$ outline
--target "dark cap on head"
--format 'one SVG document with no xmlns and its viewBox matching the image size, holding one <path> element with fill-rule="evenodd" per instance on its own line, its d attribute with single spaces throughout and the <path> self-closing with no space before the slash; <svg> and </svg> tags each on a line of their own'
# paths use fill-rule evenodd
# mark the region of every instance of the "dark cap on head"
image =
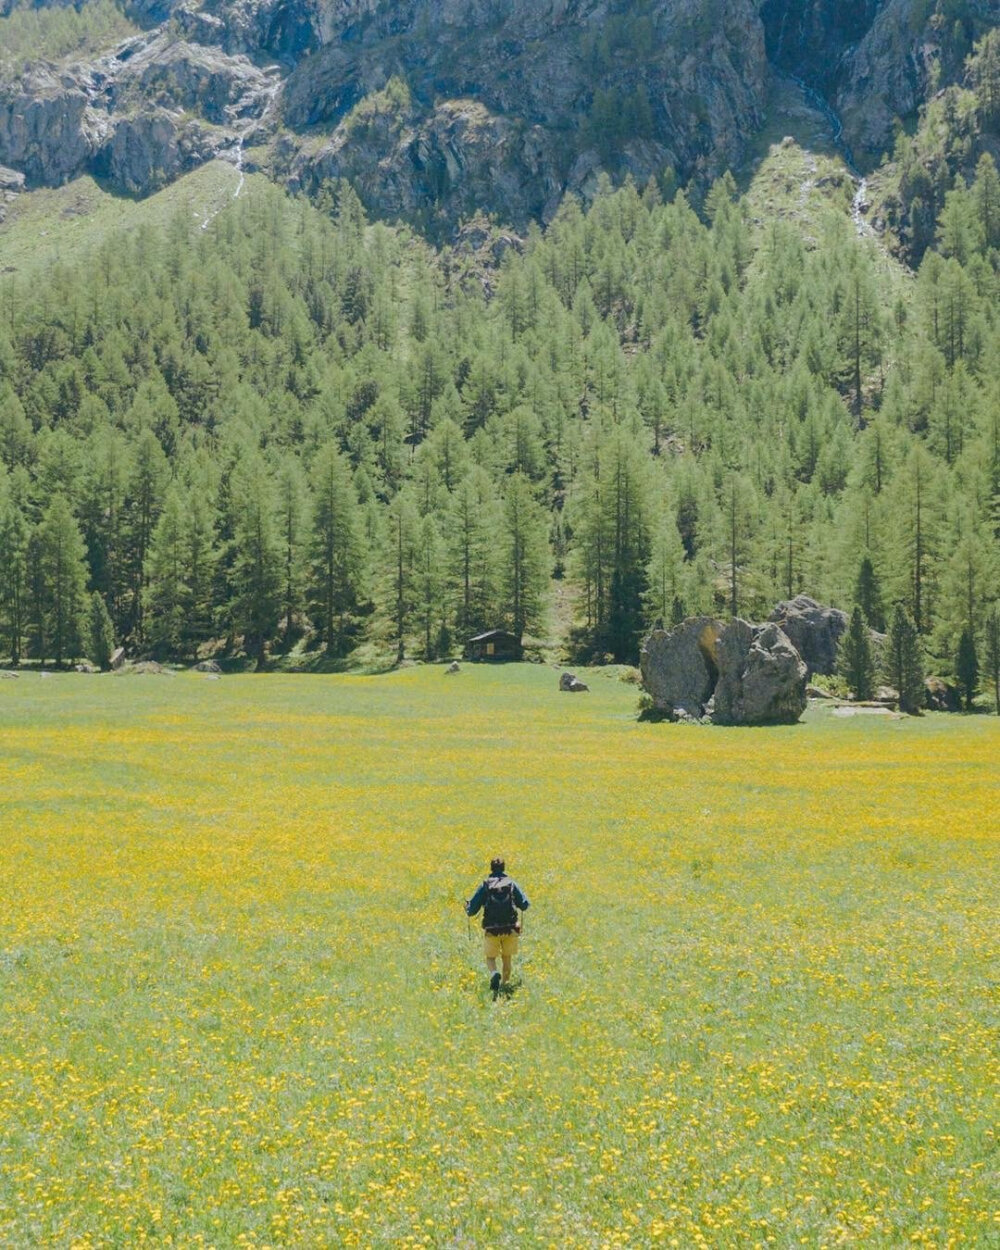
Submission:
<svg viewBox="0 0 1000 1250">
<path fill-rule="evenodd" d="M 505 871 L 505 862 L 503 858 L 496 857 L 491 860 L 490 869 L 492 875 L 502 875 Z"/>
</svg>

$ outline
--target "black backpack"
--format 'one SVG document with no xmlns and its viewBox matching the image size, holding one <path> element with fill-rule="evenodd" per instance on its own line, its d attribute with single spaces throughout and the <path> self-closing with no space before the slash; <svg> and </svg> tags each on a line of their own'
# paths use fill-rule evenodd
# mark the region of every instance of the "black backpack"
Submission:
<svg viewBox="0 0 1000 1250">
<path fill-rule="evenodd" d="M 517 914 L 514 902 L 514 882 L 508 876 L 497 876 L 486 879 L 486 895 L 484 903 L 483 924 L 484 929 L 514 929 L 517 923 Z"/>
</svg>

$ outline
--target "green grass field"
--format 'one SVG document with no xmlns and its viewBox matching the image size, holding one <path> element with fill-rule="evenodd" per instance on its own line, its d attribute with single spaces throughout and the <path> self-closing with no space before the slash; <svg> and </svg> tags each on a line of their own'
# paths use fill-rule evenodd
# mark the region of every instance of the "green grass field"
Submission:
<svg viewBox="0 0 1000 1250">
<path fill-rule="evenodd" d="M 382 677 L 25 676 L 0 684 L 4 872 L 0 932 L 0 1238 L 2 1246 L 718 1246 L 989 1246 L 998 1244 L 998 771 L 1000 724 L 995 717 L 842 720 L 814 711 L 796 728 L 729 730 L 636 723 L 636 688 L 595 673 L 590 695 L 559 695 L 555 669 L 527 665 L 502 668 L 413 668 Z M 495 1004 L 461 907 L 498 851 L 531 898 L 514 995 Z"/>
</svg>

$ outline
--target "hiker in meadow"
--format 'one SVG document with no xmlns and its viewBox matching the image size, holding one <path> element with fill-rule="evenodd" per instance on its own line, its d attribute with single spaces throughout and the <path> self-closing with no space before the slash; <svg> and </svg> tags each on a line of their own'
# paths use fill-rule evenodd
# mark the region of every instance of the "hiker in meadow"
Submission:
<svg viewBox="0 0 1000 1250">
<path fill-rule="evenodd" d="M 521 927 L 517 912 L 526 910 L 530 904 L 522 889 L 505 873 L 505 862 L 501 857 L 491 860 L 490 873 L 465 905 L 467 916 L 473 916 L 483 909 L 484 949 L 485 959 L 490 975 L 490 986 L 495 1001 L 502 988 L 506 988 L 510 981 L 513 957 L 517 952 Z M 502 973 L 496 969 L 498 955 L 502 961 Z"/>
</svg>

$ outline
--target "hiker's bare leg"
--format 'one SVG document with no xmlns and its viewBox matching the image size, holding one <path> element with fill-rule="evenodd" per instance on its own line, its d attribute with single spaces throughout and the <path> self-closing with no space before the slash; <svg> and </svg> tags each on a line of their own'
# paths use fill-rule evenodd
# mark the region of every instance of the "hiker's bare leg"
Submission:
<svg viewBox="0 0 1000 1250">
<path fill-rule="evenodd" d="M 496 957 L 486 957 L 486 964 L 491 975 L 497 971 Z"/>
<path fill-rule="evenodd" d="M 507 954 L 502 954 L 502 983 L 506 984 L 510 979 L 512 967 L 512 956 Z"/>
</svg>

